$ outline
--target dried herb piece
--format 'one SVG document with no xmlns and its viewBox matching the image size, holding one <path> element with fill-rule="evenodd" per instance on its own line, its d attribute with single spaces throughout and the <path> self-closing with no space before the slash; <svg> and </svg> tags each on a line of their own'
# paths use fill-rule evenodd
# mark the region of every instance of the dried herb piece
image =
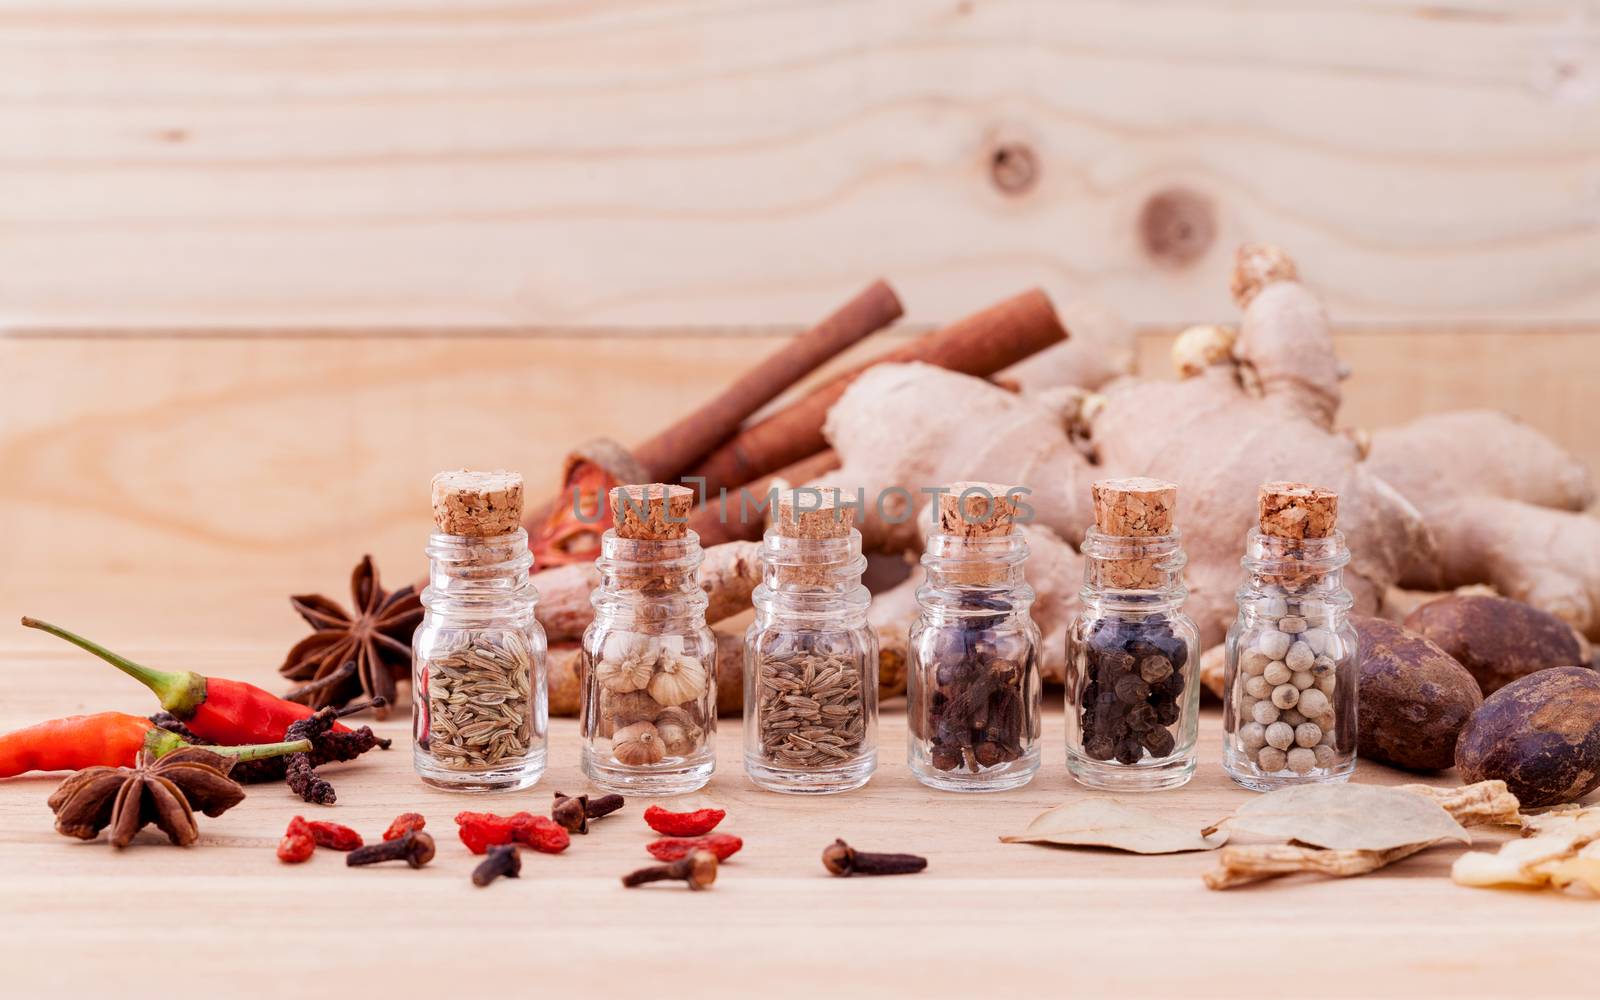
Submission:
<svg viewBox="0 0 1600 1000">
<path fill-rule="evenodd" d="M 1458 884 L 1475 887 L 1526 887 L 1551 886 L 1561 888 L 1578 881 L 1600 894 L 1600 806 L 1555 812 L 1528 818 L 1527 827 L 1532 836 L 1503 844 L 1498 852 L 1469 852 L 1458 858 L 1452 868 L 1451 878 Z"/>
<path fill-rule="evenodd" d="M 1370 873 L 1434 845 L 1434 840 L 1377 850 L 1323 849 L 1294 844 L 1252 845 L 1226 848 L 1220 854 L 1218 868 L 1203 876 L 1207 887 L 1220 890 L 1295 873 L 1313 873 L 1336 877 L 1350 877 Z M 1441 789 L 1412 784 L 1394 789 L 1440 805 L 1457 823 L 1472 825 L 1517 825 L 1522 819 L 1516 798 L 1508 793 L 1504 782 L 1488 781 L 1457 788 Z"/>
<path fill-rule="evenodd" d="M 188 846 L 199 838 L 195 810 L 215 818 L 244 799 L 243 788 L 227 776 L 234 760 L 197 747 L 185 747 L 159 758 L 143 751 L 136 767 L 94 767 L 76 773 L 64 781 L 49 798 L 59 834 L 93 841 L 109 825 L 113 847 L 125 848 L 145 825 L 154 823 L 175 845 Z"/>
<path fill-rule="evenodd" d="M 1471 843 L 1467 832 L 1443 807 L 1423 796 L 1397 788 L 1342 784 L 1317 784 L 1283 787 L 1247 801 L 1234 814 L 1202 832 L 1208 834 L 1225 826 L 1231 831 L 1281 839 L 1334 850 L 1386 851 L 1409 845 L 1424 845 L 1443 840 Z"/>
<path fill-rule="evenodd" d="M 411 585 L 389 594 L 383 590 L 370 555 L 364 557 L 352 573 L 351 587 L 354 615 L 329 598 L 319 595 L 295 595 L 290 598 L 292 606 L 315 630 L 288 652 L 279 672 L 288 679 L 309 683 L 286 696 L 316 707 L 342 706 L 363 695 L 392 702 L 396 695 L 396 677 L 408 675 L 411 668 L 411 638 L 423 615 L 419 596 Z M 318 683 L 337 673 L 350 661 L 356 662 L 355 673 L 340 683 Z M 379 720 L 387 717 L 386 706 L 376 711 Z"/>
<path fill-rule="evenodd" d="M 1222 846 L 1228 839 L 1227 831 L 1216 831 L 1204 836 L 1196 825 L 1124 805 L 1114 800 L 1095 798 L 1066 804 L 1047 811 L 1034 819 L 1021 834 L 1001 836 L 1003 843 L 1028 843 L 1111 848 L 1141 854 L 1161 854 L 1213 850 Z"/>
</svg>

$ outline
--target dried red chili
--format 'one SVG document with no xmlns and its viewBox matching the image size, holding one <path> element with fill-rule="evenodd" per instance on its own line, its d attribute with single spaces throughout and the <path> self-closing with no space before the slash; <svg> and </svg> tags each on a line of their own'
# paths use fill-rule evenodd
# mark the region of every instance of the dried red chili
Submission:
<svg viewBox="0 0 1600 1000">
<path fill-rule="evenodd" d="M 455 817 L 460 838 L 473 854 L 484 854 L 492 846 L 521 843 L 543 853 L 560 853 L 570 845 L 570 837 L 566 830 L 550 818 L 521 811 L 508 817 L 489 813 L 462 812 Z"/>
<path fill-rule="evenodd" d="M 302 822 L 317 846 L 340 851 L 350 851 L 363 846 L 363 839 L 359 833 L 350 827 L 335 823 L 322 821 L 305 821 L 300 816 L 295 819 Z"/>
<path fill-rule="evenodd" d="M 408 812 L 397 816 L 384 833 L 382 839 L 386 841 L 401 838 L 405 833 L 424 829 L 426 822 L 425 817 L 418 813 Z"/>
<path fill-rule="evenodd" d="M 455 821 L 458 825 L 458 836 L 473 854 L 483 854 L 492 846 L 511 843 L 513 830 L 511 819 L 494 814 L 464 811 L 456 815 Z"/>
<path fill-rule="evenodd" d="M 659 839 L 647 845 L 647 851 L 658 860 L 665 862 L 678 860 L 697 850 L 709 850 L 722 862 L 743 848 L 742 839 L 734 835 L 722 833 L 695 838 L 667 838 Z"/>
<path fill-rule="evenodd" d="M 276 852 L 278 858 L 281 862 L 292 864 L 304 862 L 310 858 L 315 848 L 314 842 L 309 834 L 300 832 L 289 832 L 281 839 Z"/>
<path fill-rule="evenodd" d="M 707 808 L 688 812 L 673 812 L 658 806 L 651 806 L 644 812 L 644 819 L 651 828 L 662 834 L 672 837 L 697 837 L 708 833 L 716 827 L 726 815 L 724 810 Z"/>
</svg>

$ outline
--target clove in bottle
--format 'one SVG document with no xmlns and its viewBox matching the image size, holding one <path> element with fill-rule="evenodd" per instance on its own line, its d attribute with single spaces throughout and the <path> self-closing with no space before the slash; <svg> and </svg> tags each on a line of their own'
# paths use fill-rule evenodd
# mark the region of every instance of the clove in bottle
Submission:
<svg viewBox="0 0 1600 1000">
<path fill-rule="evenodd" d="M 1014 525 L 1022 490 L 996 483 L 953 483 L 937 498 L 937 530 L 928 538 L 923 561 L 926 580 L 916 593 L 922 611 L 910 632 L 907 686 L 908 756 L 914 776 L 931 787 L 959 791 L 986 791 L 1018 787 L 1030 781 L 1038 768 L 1041 687 L 1037 659 L 1039 632 L 1028 613 L 1035 595 L 1022 573 L 1028 543 Z"/>
</svg>

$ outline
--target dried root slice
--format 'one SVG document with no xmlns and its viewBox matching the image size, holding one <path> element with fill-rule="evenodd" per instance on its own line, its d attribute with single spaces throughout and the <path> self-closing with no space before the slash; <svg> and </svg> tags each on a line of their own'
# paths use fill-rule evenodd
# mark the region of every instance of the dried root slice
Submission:
<svg viewBox="0 0 1600 1000">
<path fill-rule="evenodd" d="M 1216 890 L 1228 889 L 1262 880 L 1303 873 L 1312 873 L 1335 877 L 1347 877 L 1364 875 L 1423 850 L 1432 843 L 1403 846 L 1382 851 L 1321 849 L 1295 845 L 1248 845 L 1224 848 L 1219 853 L 1219 866 L 1203 876 L 1206 887 Z"/>
<path fill-rule="evenodd" d="M 1508 791 L 1505 781 L 1488 780 L 1449 789 L 1416 784 L 1398 786 L 1403 790 L 1423 795 L 1435 801 L 1463 826 L 1523 826 L 1528 818 L 1521 813 L 1518 798 Z"/>
<path fill-rule="evenodd" d="M 1505 844 L 1496 852 L 1470 852 L 1459 857 L 1452 868 L 1451 878 L 1458 884 L 1473 887 L 1564 887 L 1578 881 L 1600 894 L 1600 806 L 1549 813 L 1527 819 L 1526 826 L 1533 836 Z"/>
</svg>

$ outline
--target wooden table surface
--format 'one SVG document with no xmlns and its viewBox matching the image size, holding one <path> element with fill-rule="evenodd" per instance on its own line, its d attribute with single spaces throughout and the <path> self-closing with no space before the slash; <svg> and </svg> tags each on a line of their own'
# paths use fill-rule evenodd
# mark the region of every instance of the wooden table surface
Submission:
<svg viewBox="0 0 1600 1000">
<path fill-rule="evenodd" d="M 1 963 L 10 996 L 154 996 L 179 987 L 198 995 L 307 997 L 347 989 L 360 996 L 453 995 L 519 989 L 545 994 L 592 989 L 651 997 L 868 995 L 967 996 L 1029 988 L 1091 995 L 1276 996 L 1590 995 L 1600 902 L 1567 896 L 1459 889 L 1446 878 L 1456 848 L 1437 848 L 1378 875 L 1341 881 L 1296 879 L 1222 893 L 1205 890 L 1199 877 L 1215 860 L 1206 854 L 1153 857 L 997 843 L 1043 809 L 1090 793 L 1072 783 L 1063 765 L 1059 693 L 1045 718 L 1046 765 L 1032 785 L 1014 792 L 969 797 L 923 789 L 903 764 L 904 719 L 894 702 L 882 721 L 883 765 L 867 789 L 834 798 L 794 798 L 757 791 L 740 772 L 738 719 L 719 729 L 719 771 L 704 793 L 682 800 L 726 807 L 725 829 L 746 838 L 747 848 L 725 866 L 712 892 L 693 894 L 673 884 L 625 892 L 617 876 L 648 861 L 639 799 L 557 857 L 528 855 L 522 879 L 476 890 L 467 879 L 475 861 L 455 837 L 451 817 L 462 808 L 546 810 L 552 790 L 582 791 L 575 722 L 552 724 L 550 772 L 534 790 L 486 798 L 426 790 L 411 773 L 406 712 L 379 726 L 397 748 L 327 770 L 341 796 L 332 809 L 301 804 L 281 785 L 254 786 L 243 805 L 202 825 L 201 844 L 181 851 L 148 829 L 124 852 L 55 835 L 45 800 L 58 779 L 39 775 L 0 782 Z M 90 709 L 148 710 L 141 688 L 73 648 L 44 645 L 14 627 L 0 655 L 5 684 L 0 727 Z M 326 850 L 299 868 L 278 864 L 273 850 L 290 816 L 300 812 L 341 821 L 375 837 L 398 811 L 423 811 L 441 846 L 430 867 L 350 870 Z M 1219 716 L 1206 715 L 1199 775 L 1184 789 L 1133 799 L 1203 825 L 1246 798 L 1219 769 Z M 125 650 L 137 659 L 272 682 L 277 647 L 187 648 L 137 642 Z M 837 835 L 864 849 L 912 850 L 930 857 L 928 872 L 912 877 L 838 880 L 823 873 L 818 854 Z M 1356 780 L 1388 783 L 1406 776 L 1364 763 Z"/>
</svg>

